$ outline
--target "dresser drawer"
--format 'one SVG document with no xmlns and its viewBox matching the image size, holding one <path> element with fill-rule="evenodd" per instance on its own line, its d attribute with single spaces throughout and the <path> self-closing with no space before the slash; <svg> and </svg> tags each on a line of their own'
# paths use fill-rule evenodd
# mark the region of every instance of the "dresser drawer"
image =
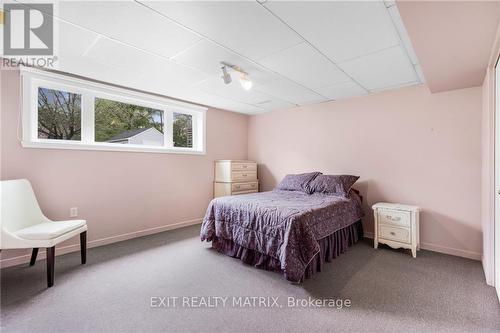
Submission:
<svg viewBox="0 0 500 333">
<path fill-rule="evenodd" d="M 220 160 L 215 162 L 215 182 L 236 182 L 257 181 L 257 163 L 252 161 L 240 160 Z"/>
<path fill-rule="evenodd" d="M 231 174 L 231 180 L 234 181 L 253 181 L 257 180 L 257 172 L 255 171 L 232 171 Z"/>
<path fill-rule="evenodd" d="M 232 163 L 231 164 L 231 170 L 234 171 L 256 171 L 257 169 L 257 164 L 255 163 L 236 162 L 234 162 Z"/>
<path fill-rule="evenodd" d="M 388 210 L 380 209 L 378 212 L 378 219 L 380 224 L 387 224 L 396 226 L 409 227 L 410 227 L 410 212 L 404 211 Z"/>
<path fill-rule="evenodd" d="M 378 227 L 378 237 L 389 240 L 406 243 L 411 243 L 410 234 L 411 236 L 410 229 L 407 228 L 395 227 L 387 225 L 380 224 Z"/>
<path fill-rule="evenodd" d="M 233 193 L 244 191 L 247 191 L 258 190 L 258 182 L 248 182 L 246 183 L 232 183 L 232 187 L 231 189 Z"/>
<path fill-rule="evenodd" d="M 258 182 L 239 183 L 219 182 L 214 182 L 214 197 L 228 196 L 233 195 L 245 194 L 254 193 L 258 192 Z"/>
<path fill-rule="evenodd" d="M 256 193 L 259 191 L 256 189 L 252 189 L 254 190 L 248 190 L 242 191 L 232 192 L 231 195 L 236 195 L 247 194 Z"/>
</svg>

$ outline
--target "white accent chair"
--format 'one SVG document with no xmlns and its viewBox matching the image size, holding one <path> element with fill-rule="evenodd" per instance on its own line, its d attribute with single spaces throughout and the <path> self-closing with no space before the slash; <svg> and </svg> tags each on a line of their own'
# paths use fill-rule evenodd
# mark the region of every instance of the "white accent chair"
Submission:
<svg viewBox="0 0 500 333">
<path fill-rule="evenodd" d="M 86 263 L 86 236 L 87 226 L 85 220 L 52 221 L 44 216 L 39 206 L 29 180 L 23 179 L 17 180 L 8 180 L 0 182 L 1 212 L 1 227 L 0 250 L 10 249 L 33 248 L 30 262 L 30 266 L 34 265 L 37 257 L 38 249 L 45 247 L 47 252 L 47 281 L 48 287 L 52 287 L 54 282 L 54 273 L 55 245 L 79 234 L 80 236 L 81 258 L 82 265 Z"/>
</svg>

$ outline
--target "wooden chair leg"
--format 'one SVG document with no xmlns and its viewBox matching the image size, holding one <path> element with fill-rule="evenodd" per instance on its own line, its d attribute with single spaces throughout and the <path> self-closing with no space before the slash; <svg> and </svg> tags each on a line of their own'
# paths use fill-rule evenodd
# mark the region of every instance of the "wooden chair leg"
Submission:
<svg viewBox="0 0 500 333">
<path fill-rule="evenodd" d="M 40 248 L 33 248 L 31 257 L 30 262 L 30 266 L 33 266 L 35 264 L 37 256 L 39 249 Z"/>
<path fill-rule="evenodd" d="M 81 256 L 81 263 L 84 264 L 86 263 L 86 250 L 87 246 L 86 242 L 86 236 L 87 232 L 85 231 L 81 233 L 80 234 L 80 238 Z"/>
<path fill-rule="evenodd" d="M 55 253 L 55 246 L 46 249 L 47 253 L 47 282 L 48 288 L 52 287 L 54 283 L 54 273 Z"/>
</svg>

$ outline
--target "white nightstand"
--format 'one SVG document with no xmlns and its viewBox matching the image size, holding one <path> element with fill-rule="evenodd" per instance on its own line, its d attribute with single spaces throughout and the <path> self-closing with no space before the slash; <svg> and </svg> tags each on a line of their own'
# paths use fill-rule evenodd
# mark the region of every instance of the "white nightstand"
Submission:
<svg viewBox="0 0 500 333">
<path fill-rule="evenodd" d="M 377 203 L 372 206 L 375 220 L 374 226 L 375 230 L 374 237 L 374 248 L 378 248 L 378 243 L 383 243 L 388 245 L 393 248 L 404 248 L 411 249 L 413 257 L 416 258 L 416 252 L 420 249 L 419 242 L 419 208 L 415 206 L 401 204 L 387 203 Z"/>
</svg>

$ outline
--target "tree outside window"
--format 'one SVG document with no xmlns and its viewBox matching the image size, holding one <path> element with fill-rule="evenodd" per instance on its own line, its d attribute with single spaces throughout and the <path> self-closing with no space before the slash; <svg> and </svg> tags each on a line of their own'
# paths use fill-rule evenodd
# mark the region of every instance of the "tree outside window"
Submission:
<svg viewBox="0 0 500 333">
<path fill-rule="evenodd" d="M 174 147 L 185 147 L 190 148 L 193 146 L 192 117 L 193 116 L 189 115 L 180 113 L 174 113 L 173 131 L 173 135 Z"/>
<path fill-rule="evenodd" d="M 38 88 L 38 138 L 43 139 L 68 140 L 81 140 L 81 95 L 64 91 L 42 88 Z"/>
</svg>

